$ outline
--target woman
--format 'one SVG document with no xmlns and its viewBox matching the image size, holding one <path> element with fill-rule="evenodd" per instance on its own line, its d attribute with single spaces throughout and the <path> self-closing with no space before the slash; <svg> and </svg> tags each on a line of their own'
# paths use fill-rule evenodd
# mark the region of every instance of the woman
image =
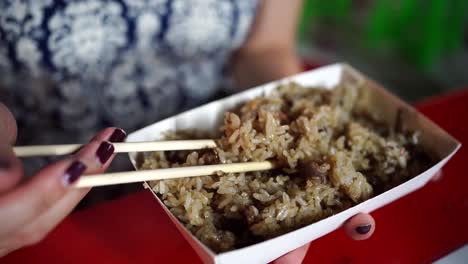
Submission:
<svg viewBox="0 0 468 264">
<path fill-rule="evenodd" d="M 17 120 L 2 103 L 0 109 L 0 246 L 0 256 L 22 247 L 39 242 L 66 216 L 90 190 L 67 188 L 83 174 L 102 173 L 114 159 L 112 142 L 124 141 L 125 134 L 121 128 L 104 128 L 112 123 L 129 131 L 212 99 L 221 94 L 221 84 L 231 83 L 231 87 L 244 88 L 298 73 L 301 69 L 295 50 L 295 31 L 301 4 L 299 0 L 290 1 L 272 0 L 258 3 L 254 1 L 208 0 L 187 1 L 179 0 L 91 0 L 73 1 L 31 0 L 27 1 L 12 0 L 0 2 L 0 50 L 1 96 L 13 113 Z M 14 155 L 11 147 L 16 141 L 16 122 L 19 128 L 17 144 L 53 144 L 79 142 L 91 137 L 91 132 L 101 130 L 75 156 L 48 165 L 22 183 L 23 171 L 35 168 L 34 164 L 23 165 Z M 347 221 L 345 228 L 353 239 L 367 239 L 373 232 L 376 225 L 368 214 L 360 214 Z M 307 250 L 306 246 L 280 258 L 279 262 L 297 262 L 303 259 Z"/>
</svg>

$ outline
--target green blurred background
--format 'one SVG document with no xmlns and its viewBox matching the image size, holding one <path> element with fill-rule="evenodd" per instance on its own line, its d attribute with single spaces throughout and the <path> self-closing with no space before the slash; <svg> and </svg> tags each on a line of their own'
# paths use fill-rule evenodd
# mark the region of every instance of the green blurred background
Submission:
<svg viewBox="0 0 468 264">
<path fill-rule="evenodd" d="M 305 0 L 299 31 L 299 53 L 312 64 L 324 64 L 345 61 L 364 73 L 383 84 L 406 100 L 413 101 L 457 89 L 468 87 L 468 0 L 312 0 Z"/>
</svg>

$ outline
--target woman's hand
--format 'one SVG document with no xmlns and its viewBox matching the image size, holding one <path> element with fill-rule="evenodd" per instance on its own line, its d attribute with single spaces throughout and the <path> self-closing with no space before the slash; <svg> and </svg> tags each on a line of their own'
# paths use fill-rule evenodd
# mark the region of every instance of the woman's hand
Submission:
<svg viewBox="0 0 468 264">
<path fill-rule="evenodd" d="M 107 128 L 96 135 L 89 143 L 85 145 L 73 156 L 49 165 L 42 169 L 25 182 L 21 182 L 23 175 L 23 169 L 20 161 L 14 154 L 12 147 L 16 138 L 16 124 L 12 115 L 6 107 L 0 103 L 0 230 L 0 257 L 22 247 L 35 244 L 42 240 L 48 233 L 68 215 L 82 198 L 87 194 L 90 189 L 77 189 L 69 187 L 83 174 L 96 173 L 101 173 L 108 167 L 114 156 L 114 148 L 111 142 L 119 142 L 124 140 L 126 134 L 119 128 Z"/>
</svg>

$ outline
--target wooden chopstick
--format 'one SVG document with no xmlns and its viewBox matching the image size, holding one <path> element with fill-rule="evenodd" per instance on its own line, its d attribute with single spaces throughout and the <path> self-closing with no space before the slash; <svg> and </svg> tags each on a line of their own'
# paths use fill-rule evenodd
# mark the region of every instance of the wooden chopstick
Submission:
<svg viewBox="0 0 468 264">
<path fill-rule="evenodd" d="M 178 178 L 211 175 L 215 174 L 220 171 L 226 173 L 269 170 L 275 168 L 274 164 L 268 161 L 262 162 L 252 162 L 196 166 L 148 170 L 130 171 L 90 175 L 86 175 L 80 178 L 73 186 L 77 188 L 112 185 L 148 181 L 153 180 L 174 179 Z M 217 147 L 215 140 L 206 139 L 200 140 L 174 140 L 170 141 L 136 142 L 114 143 L 115 153 L 130 152 L 161 151 L 174 150 L 193 150 L 211 148 Z M 23 157 L 55 155 L 65 155 L 70 154 L 79 149 L 83 145 L 77 144 L 71 144 L 67 145 L 51 145 L 29 146 L 20 146 L 14 147 L 15 154 L 19 157 Z"/>
<path fill-rule="evenodd" d="M 113 143 L 115 149 L 114 153 L 135 152 L 155 151 L 178 150 L 192 150 L 210 148 L 216 147 L 216 142 L 211 139 L 202 139 L 200 140 L 183 140 L 161 141 L 135 142 Z M 46 156 L 65 155 L 71 154 L 77 150 L 83 145 L 79 144 L 69 144 L 67 145 L 48 145 L 26 146 L 18 146 L 14 147 L 15 154 L 19 157 Z"/>
<path fill-rule="evenodd" d="M 269 170 L 275 168 L 274 164 L 268 161 L 262 162 L 250 162 L 240 163 L 222 164 L 198 166 L 183 167 L 162 169 L 132 171 L 90 175 L 82 176 L 73 186 L 77 188 L 100 186 L 139 182 L 154 180 L 173 179 L 179 178 L 209 175 L 213 175 L 220 171 L 225 173 L 229 173 L 253 171 L 260 171 Z"/>
</svg>

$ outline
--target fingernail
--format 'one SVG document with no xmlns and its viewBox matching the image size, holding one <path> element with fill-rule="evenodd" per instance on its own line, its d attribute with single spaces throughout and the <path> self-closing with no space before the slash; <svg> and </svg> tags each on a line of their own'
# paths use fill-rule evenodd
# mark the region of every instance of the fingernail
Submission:
<svg viewBox="0 0 468 264">
<path fill-rule="evenodd" d="M 109 139 L 110 142 L 123 142 L 126 137 L 126 133 L 121 129 L 120 128 L 116 128 L 112 134 Z"/>
<path fill-rule="evenodd" d="M 103 142 L 102 142 L 96 152 L 96 156 L 97 156 L 101 164 L 105 164 L 114 152 L 114 146 L 110 143 L 105 141 Z"/>
<path fill-rule="evenodd" d="M 369 225 L 362 225 L 355 228 L 356 232 L 362 235 L 363 235 L 367 234 L 370 230 L 371 228 L 371 224 L 367 224 Z"/>
<path fill-rule="evenodd" d="M 85 164 L 79 161 L 74 161 L 68 168 L 65 173 L 63 180 L 65 186 L 68 186 L 76 182 L 86 169 L 87 168 Z"/>
</svg>

